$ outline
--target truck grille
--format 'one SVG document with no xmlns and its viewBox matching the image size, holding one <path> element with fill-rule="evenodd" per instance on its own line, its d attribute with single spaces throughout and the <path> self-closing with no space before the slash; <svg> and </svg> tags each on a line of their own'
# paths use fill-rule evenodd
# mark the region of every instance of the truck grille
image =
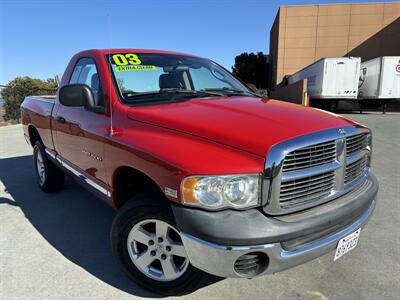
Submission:
<svg viewBox="0 0 400 300">
<path fill-rule="evenodd" d="M 270 151 L 267 157 L 266 168 L 263 194 L 264 202 L 264 209 L 267 213 L 278 215 L 311 207 L 326 202 L 355 188 L 369 169 L 369 157 L 370 153 L 369 140 L 370 131 L 365 128 L 353 126 L 338 129 L 334 128 L 300 137 L 275 145 Z"/>
<path fill-rule="evenodd" d="M 365 156 L 360 159 L 346 166 L 345 179 L 345 184 L 348 184 L 356 180 L 364 174 L 366 170 L 368 162 L 368 158 Z"/>
<path fill-rule="evenodd" d="M 283 170 L 284 172 L 302 169 L 325 164 L 334 161 L 336 157 L 336 148 L 335 141 L 329 141 L 327 142 L 318 144 L 307 147 L 297 150 L 290 152 L 285 158 L 283 166 Z"/>
<path fill-rule="evenodd" d="M 348 156 L 363 149 L 367 146 L 368 141 L 367 134 L 360 134 L 356 135 L 350 136 L 346 138 L 346 155 Z"/>
<path fill-rule="evenodd" d="M 285 208 L 303 203 L 326 195 L 330 193 L 333 187 L 334 181 L 334 171 L 328 172 L 295 180 L 285 182 L 281 184 L 280 195 L 280 199 L 281 207 Z"/>
</svg>

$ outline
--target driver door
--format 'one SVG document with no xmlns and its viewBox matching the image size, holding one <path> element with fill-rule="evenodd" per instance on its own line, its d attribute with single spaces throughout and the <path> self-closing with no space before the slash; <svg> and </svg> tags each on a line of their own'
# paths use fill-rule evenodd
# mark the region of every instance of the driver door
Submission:
<svg viewBox="0 0 400 300">
<path fill-rule="evenodd" d="M 68 167 L 72 168 L 97 183 L 106 183 L 104 171 L 104 146 L 105 138 L 108 134 L 107 127 L 109 120 L 104 113 L 94 112 L 86 110 L 82 107 L 70 107 L 60 104 L 55 117 L 56 130 L 57 134 L 56 150 L 61 155 Z M 87 84 L 94 94 L 96 105 L 105 107 L 105 102 L 100 79 L 95 60 L 89 57 L 79 59 L 75 66 L 70 79 L 69 84 Z"/>
</svg>

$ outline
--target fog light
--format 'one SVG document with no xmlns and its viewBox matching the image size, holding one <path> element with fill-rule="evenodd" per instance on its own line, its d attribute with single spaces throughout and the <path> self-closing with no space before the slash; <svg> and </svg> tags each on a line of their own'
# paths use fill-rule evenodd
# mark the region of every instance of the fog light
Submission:
<svg viewBox="0 0 400 300">
<path fill-rule="evenodd" d="M 258 275 L 262 273 L 266 270 L 268 266 L 269 260 L 268 256 L 264 253 L 260 252 L 252 252 L 241 256 L 235 261 L 234 268 L 235 272 L 239 275 L 245 277 L 253 277 Z"/>
</svg>

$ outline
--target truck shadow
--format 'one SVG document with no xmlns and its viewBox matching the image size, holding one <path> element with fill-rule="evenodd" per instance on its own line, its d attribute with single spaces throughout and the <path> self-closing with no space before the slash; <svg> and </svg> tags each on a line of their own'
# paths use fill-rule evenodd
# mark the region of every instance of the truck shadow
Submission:
<svg viewBox="0 0 400 300">
<path fill-rule="evenodd" d="M 44 238 L 65 257 L 97 278 L 114 287 L 136 296 L 143 297 L 163 297 L 155 293 L 152 293 L 143 289 L 128 279 L 119 266 L 112 253 L 109 240 L 109 230 L 115 213 L 112 209 L 80 187 L 68 177 L 66 181 L 65 188 L 60 192 L 52 194 L 47 194 L 40 191 L 36 184 L 32 164 L 32 156 L 26 156 L 0 159 L 0 181 L 4 184 L 6 191 L 11 197 L 0 197 L 0 205 L 10 205 L 19 207 L 29 221 Z M 205 285 L 212 284 L 219 280 L 215 278 Z"/>
</svg>

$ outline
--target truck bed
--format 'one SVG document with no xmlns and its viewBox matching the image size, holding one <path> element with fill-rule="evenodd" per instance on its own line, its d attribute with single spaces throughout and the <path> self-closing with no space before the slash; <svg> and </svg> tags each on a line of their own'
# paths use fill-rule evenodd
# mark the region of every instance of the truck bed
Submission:
<svg viewBox="0 0 400 300">
<path fill-rule="evenodd" d="M 46 95 L 41 96 L 29 96 L 25 98 L 21 106 L 21 114 L 25 138 L 29 143 L 29 134 L 30 126 L 34 124 L 45 146 L 50 149 L 54 149 L 51 130 L 51 116 L 55 101 L 56 96 Z"/>
</svg>

